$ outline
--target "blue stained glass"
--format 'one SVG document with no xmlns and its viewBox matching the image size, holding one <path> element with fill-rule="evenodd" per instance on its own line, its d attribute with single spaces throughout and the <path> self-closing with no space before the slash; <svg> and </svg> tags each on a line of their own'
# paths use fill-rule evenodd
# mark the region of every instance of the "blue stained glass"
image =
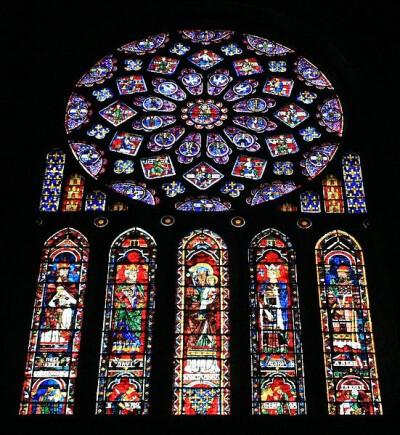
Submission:
<svg viewBox="0 0 400 435">
<path fill-rule="evenodd" d="M 39 210 L 46 212 L 54 212 L 58 211 L 60 199 L 62 181 L 65 161 L 65 154 L 59 148 L 49 152 L 46 158 L 46 167 L 43 181 L 41 199 L 40 198 Z"/>
</svg>

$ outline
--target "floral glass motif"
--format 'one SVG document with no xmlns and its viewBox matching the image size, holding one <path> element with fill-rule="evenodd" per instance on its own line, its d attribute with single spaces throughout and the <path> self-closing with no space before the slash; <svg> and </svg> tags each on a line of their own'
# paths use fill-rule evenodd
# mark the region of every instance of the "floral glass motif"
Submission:
<svg viewBox="0 0 400 435">
<path fill-rule="evenodd" d="M 100 124 L 95 124 L 91 129 L 87 131 L 87 135 L 90 136 L 91 136 L 97 139 L 103 139 L 110 131 L 110 129 Z"/>
<path fill-rule="evenodd" d="M 317 176 L 335 156 L 328 148 L 338 149 L 342 141 L 344 117 L 340 100 L 330 81 L 317 67 L 288 47 L 266 38 L 229 30 L 203 29 L 188 29 L 144 37 L 122 46 L 111 55 L 103 56 L 78 82 L 67 103 L 65 126 L 72 153 L 84 170 L 101 185 L 110 187 L 131 199 L 155 205 L 161 202 L 179 209 L 220 211 L 227 208 L 215 199 L 220 193 L 222 185 L 214 180 L 233 175 L 250 179 L 244 185 L 243 195 L 231 196 L 230 204 L 237 210 L 246 206 L 247 198 L 254 205 L 273 200 L 292 191 L 294 186 L 303 186 Z M 243 153 L 257 162 L 266 161 L 266 143 L 272 158 L 284 155 L 285 168 L 268 161 L 259 172 L 239 175 L 238 160 L 242 165 Z M 185 192 L 190 200 L 177 203 L 178 198 L 162 193 L 160 178 L 173 175 L 175 181 L 185 185 Z M 185 165 L 193 165 L 194 160 L 214 169 L 204 171 L 214 174 L 196 182 L 185 182 L 192 177 Z M 121 153 L 132 159 L 135 171 L 121 169 Z M 209 189 L 210 198 L 199 197 L 198 190 Z M 256 189 L 251 181 L 259 179 L 262 186 Z M 159 158 L 169 169 L 160 171 Z"/>
<path fill-rule="evenodd" d="M 106 195 L 102 192 L 98 190 L 94 190 L 96 191 L 90 192 L 86 195 L 85 207 L 85 211 L 104 211 L 106 207 Z"/>
<path fill-rule="evenodd" d="M 307 213 L 321 213 L 320 197 L 318 193 L 310 191 L 306 191 L 300 194 L 300 201 L 301 211 Z"/>
<path fill-rule="evenodd" d="M 144 415 L 148 413 L 149 403 L 149 387 L 151 364 L 152 333 L 154 320 L 155 296 L 156 245 L 151 235 L 139 228 L 132 228 L 119 236 L 113 243 L 110 251 L 106 298 L 104 312 L 103 335 L 101 350 L 96 410 L 96 414 L 119 415 Z"/>
<path fill-rule="evenodd" d="M 33 318 L 30 335 L 21 403 L 19 415 L 45 414 L 73 414 L 75 389 L 80 346 L 89 251 L 89 246 L 85 237 L 77 231 L 71 228 L 65 228 L 49 238 L 44 245 L 38 280 Z"/>
<path fill-rule="evenodd" d="M 306 413 L 303 360 L 303 354 L 301 342 L 301 330 L 295 257 L 295 253 L 292 245 L 285 235 L 274 229 L 269 229 L 261 232 L 252 240 L 249 251 L 250 273 L 250 323 L 252 372 L 252 414 L 257 415 L 261 414 L 276 415 L 297 415 Z"/>
<path fill-rule="evenodd" d="M 62 203 L 62 211 L 73 212 L 80 211 L 82 207 L 82 202 L 84 186 L 84 177 L 78 174 L 73 174 L 66 180 L 66 184 L 64 188 L 64 191 Z"/>
<path fill-rule="evenodd" d="M 102 102 L 108 99 L 109 99 L 113 98 L 114 94 L 111 92 L 109 88 L 101 88 L 103 89 L 93 91 L 92 95 L 93 94 L 96 97 L 97 101 Z"/>
<path fill-rule="evenodd" d="M 58 211 L 61 193 L 62 181 L 65 163 L 65 155 L 60 149 L 54 149 L 46 155 L 46 164 L 39 207 L 39 211 L 48 212 L 54 212 Z"/>
<path fill-rule="evenodd" d="M 328 405 L 328 414 L 333 415 L 380 415 L 382 411 L 378 376 L 375 355 L 374 339 L 372 328 L 364 259 L 362 249 L 357 241 L 351 235 L 339 230 L 335 230 L 322 237 L 316 245 L 316 260 L 321 317 L 322 338 L 323 342 Z"/>
<path fill-rule="evenodd" d="M 114 164 L 114 172 L 118 174 L 124 173 L 126 174 L 130 174 L 134 172 L 134 162 L 131 160 L 116 160 Z"/>
<path fill-rule="evenodd" d="M 342 157 L 342 163 L 343 175 L 347 205 L 347 209 L 349 213 L 365 213 L 367 212 L 365 200 L 365 196 L 360 157 L 354 152 L 351 151 L 346 153 Z"/>
<path fill-rule="evenodd" d="M 332 174 L 329 174 L 323 178 L 322 183 L 323 187 L 324 205 L 325 212 L 330 213 L 345 213 L 342 185 L 341 181 Z"/>
<path fill-rule="evenodd" d="M 165 192 L 168 197 L 174 197 L 177 195 L 185 192 L 185 188 L 180 181 L 173 181 L 170 183 L 163 183 L 162 188 Z"/>
<path fill-rule="evenodd" d="M 143 64 L 143 61 L 139 59 L 128 59 L 124 61 L 125 65 L 124 69 L 127 71 L 137 71 L 141 69 Z"/>
<path fill-rule="evenodd" d="M 173 393 L 173 404 L 172 411 L 174 415 L 230 415 L 229 327 L 228 322 L 229 302 L 228 269 L 228 252 L 224 241 L 215 233 L 206 229 L 200 229 L 192 232 L 181 240 L 178 250 L 178 274 L 176 308 L 175 348 Z"/>
</svg>

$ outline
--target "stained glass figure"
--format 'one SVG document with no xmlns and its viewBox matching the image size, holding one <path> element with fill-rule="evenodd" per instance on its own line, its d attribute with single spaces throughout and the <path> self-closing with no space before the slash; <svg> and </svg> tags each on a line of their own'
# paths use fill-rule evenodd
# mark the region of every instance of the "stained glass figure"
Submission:
<svg viewBox="0 0 400 435">
<path fill-rule="evenodd" d="M 200 162 L 205 176 L 216 180 L 233 175 L 245 177 L 243 195 L 231 196 L 230 203 L 238 212 L 249 204 L 258 205 L 288 194 L 297 186 L 304 186 L 330 164 L 342 142 L 344 115 L 340 99 L 329 80 L 317 67 L 291 49 L 267 38 L 228 30 L 206 29 L 188 29 L 167 33 L 162 33 L 135 40 L 104 56 L 78 81 L 67 103 L 65 127 L 69 137 L 70 151 L 87 173 L 103 186 L 110 187 L 133 200 L 142 199 L 145 204 L 188 209 L 221 211 L 224 207 L 212 199 L 220 195 L 222 183 L 195 181 L 189 169 Z M 180 198 L 160 192 L 166 175 L 185 186 L 185 193 L 191 200 L 177 202 Z M 263 170 L 246 176 L 240 175 L 237 165 L 243 163 L 243 154 L 257 164 L 263 162 Z M 198 190 L 206 189 L 209 194 L 207 198 L 198 196 Z M 252 180 L 261 180 L 257 194 Z M 122 159 L 121 154 L 129 156 L 129 161 Z M 165 165 L 166 171 L 161 171 L 161 165 Z"/>
<path fill-rule="evenodd" d="M 263 92 L 274 95 L 277 95 L 286 97 L 290 97 L 293 87 L 294 81 L 289 79 L 277 77 L 274 76 L 267 79 L 263 89 Z"/>
<path fill-rule="evenodd" d="M 128 76 L 121 77 L 116 79 L 116 84 L 120 95 L 134 94 L 143 92 L 147 91 L 147 87 L 144 79 L 142 75 L 132 75 Z"/>
<path fill-rule="evenodd" d="M 46 165 L 42 188 L 42 190 L 39 207 L 39 211 L 50 212 L 54 212 L 58 211 L 60 198 L 65 161 L 65 155 L 60 149 L 54 149 L 46 155 Z"/>
<path fill-rule="evenodd" d="M 301 211 L 307 213 L 321 213 L 320 197 L 318 193 L 311 191 L 306 191 L 300 194 L 300 201 Z"/>
<path fill-rule="evenodd" d="M 382 409 L 377 369 L 366 278 L 365 264 L 362 249 L 359 244 L 351 235 L 339 230 L 335 230 L 322 237 L 316 245 L 316 257 L 323 343 L 327 389 L 328 411 L 329 415 L 378 415 L 382 413 Z"/>
<path fill-rule="evenodd" d="M 240 59 L 233 61 L 233 66 L 238 76 L 243 76 L 257 74 L 262 73 L 263 71 L 261 64 L 254 58 L 248 58 L 246 59 Z"/>
<path fill-rule="evenodd" d="M 170 158 L 168 155 L 158 155 L 154 157 L 145 158 L 141 159 L 141 163 L 144 175 L 148 179 L 161 178 L 175 175 L 175 171 Z"/>
<path fill-rule="evenodd" d="M 89 251 L 89 246 L 85 237 L 77 231 L 71 228 L 65 228 L 49 238 L 44 245 L 38 280 L 32 324 L 30 334 L 27 359 L 21 403 L 19 413 L 23 415 L 42 414 L 72 414 L 74 409 L 74 401 L 78 362 L 80 346 Z"/>
<path fill-rule="evenodd" d="M 85 211 L 104 211 L 106 208 L 106 195 L 102 192 L 98 190 L 95 190 L 95 191 L 87 193 L 86 197 L 85 206 Z"/>
<path fill-rule="evenodd" d="M 232 175 L 239 177 L 252 179 L 255 180 L 260 179 L 262 176 L 266 166 L 266 160 L 249 156 L 243 155 L 238 155 L 235 165 L 232 171 Z"/>
<path fill-rule="evenodd" d="M 82 202 L 84 186 L 84 177 L 79 174 L 73 174 L 66 180 L 66 184 L 64 190 L 62 205 L 62 211 L 73 212 L 80 211 L 82 206 Z"/>
<path fill-rule="evenodd" d="M 332 174 L 328 174 L 322 181 L 323 188 L 324 202 L 324 206 L 325 212 L 330 213 L 345 213 L 342 185 L 341 181 Z"/>
<path fill-rule="evenodd" d="M 296 153 L 300 150 L 293 135 L 291 134 L 283 134 L 279 135 L 266 137 L 266 141 L 268 148 L 270 152 L 273 157 Z"/>
<path fill-rule="evenodd" d="M 152 59 L 147 70 L 155 73 L 164 74 L 170 75 L 174 73 L 179 63 L 178 59 L 163 57 L 165 56 L 157 56 Z"/>
<path fill-rule="evenodd" d="M 345 192 L 347 201 L 347 208 L 349 213 L 365 213 L 367 212 L 365 200 L 365 196 L 360 157 L 354 152 L 351 151 L 346 153 L 342 157 L 342 165 L 345 188 Z"/>
<path fill-rule="evenodd" d="M 174 394 L 172 411 L 174 415 L 230 415 L 229 327 L 228 322 L 229 300 L 228 273 L 228 252 L 224 241 L 215 233 L 206 229 L 200 229 L 192 232 L 181 240 L 178 251 L 178 275 L 176 307 L 174 378 L 173 386 Z"/>
<path fill-rule="evenodd" d="M 211 186 L 216 183 L 223 178 L 222 174 L 206 162 L 201 162 L 195 166 L 183 175 L 185 179 L 197 187 L 198 189 L 203 190 L 207 189 Z"/>
<path fill-rule="evenodd" d="M 123 132 L 116 132 L 108 148 L 112 151 L 127 155 L 134 156 L 138 153 L 139 148 L 143 140 L 143 136 L 131 133 Z"/>
<path fill-rule="evenodd" d="M 250 273 L 250 318 L 252 382 L 252 414 L 257 415 L 261 414 L 276 415 L 297 415 L 306 413 L 304 382 L 303 355 L 301 340 L 301 330 L 297 282 L 295 252 L 292 245 L 286 236 L 274 229 L 269 229 L 261 232 L 252 240 L 249 251 Z"/>
<path fill-rule="evenodd" d="M 151 364 L 150 364 L 155 301 L 156 244 L 151 235 L 139 228 L 132 228 L 119 236 L 113 243 L 110 251 L 106 298 L 104 312 L 103 335 L 101 350 L 96 410 L 96 414 L 119 415 L 143 415 L 148 413 L 149 403 L 149 387 Z"/>
</svg>

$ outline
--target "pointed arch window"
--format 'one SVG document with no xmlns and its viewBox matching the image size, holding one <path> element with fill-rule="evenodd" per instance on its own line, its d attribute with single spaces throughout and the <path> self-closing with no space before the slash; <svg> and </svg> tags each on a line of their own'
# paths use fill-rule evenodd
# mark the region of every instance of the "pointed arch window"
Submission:
<svg viewBox="0 0 400 435">
<path fill-rule="evenodd" d="M 382 413 L 380 394 L 368 295 L 365 266 L 362 249 L 356 240 L 348 234 L 338 229 L 325 235 L 316 245 L 316 255 L 324 352 L 328 403 L 328 412 L 332 415 L 377 415 Z"/>
<path fill-rule="evenodd" d="M 79 232 L 71 228 L 67 228 L 58 232 L 47 240 L 44 246 L 39 275 L 33 315 L 20 411 L 20 415 L 35 414 L 73 414 L 75 384 L 80 344 L 89 250 L 89 246 L 85 237 Z"/>
<path fill-rule="evenodd" d="M 84 186 L 84 177 L 79 174 L 73 174 L 68 178 L 65 186 L 64 191 L 62 206 L 62 211 L 72 212 L 76 211 L 80 211 L 82 207 L 82 202 Z"/>
<path fill-rule="evenodd" d="M 344 205 L 342 185 L 341 181 L 338 178 L 331 174 L 328 174 L 322 181 L 323 188 L 324 204 L 325 212 L 330 213 L 344 213 Z"/>
<path fill-rule="evenodd" d="M 152 343 L 152 334 L 154 318 L 155 296 L 156 243 L 151 235 L 139 228 L 133 228 L 121 234 L 113 243 L 110 252 L 107 283 L 107 289 L 104 313 L 103 334 L 100 361 L 96 413 L 101 414 L 121 415 L 136 414 L 147 414 L 149 406 L 149 392 L 150 362 Z"/>
<path fill-rule="evenodd" d="M 46 164 L 45 173 L 43 181 L 42 190 L 39 207 L 39 211 L 50 212 L 54 212 L 58 211 L 61 193 L 61 188 L 65 162 L 65 153 L 58 149 L 54 149 L 46 155 Z"/>
<path fill-rule="evenodd" d="M 178 269 L 176 325 L 175 331 L 174 391 L 173 415 L 230 415 L 229 331 L 228 320 L 229 299 L 228 276 L 228 251 L 225 243 L 219 235 L 207 229 L 200 229 L 192 232 L 181 240 L 178 251 Z"/>
<path fill-rule="evenodd" d="M 285 235 L 274 229 L 267 229 L 255 236 L 250 245 L 249 253 L 250 273 L 250 310 L 251 322 L 250 326 L 251 342 L 252 390 L 252 414 L 257 415 L 261 414 L 278 415 L 297 415 L 306 413 L 304 382 L 303 355 L 301 340 L 301 330 L 297 281 L 295 253 L 291 243 Z"/>
<path fill-rule="evenodd" d="M 345 190 L 347 202 L 348 213 L 367 213 L 363 180 L 360 158 L 359 155 L 351 151 L 344 154 L 342 158 L 342 162 L 343 176 L 345 184 Z"/>
</svg>

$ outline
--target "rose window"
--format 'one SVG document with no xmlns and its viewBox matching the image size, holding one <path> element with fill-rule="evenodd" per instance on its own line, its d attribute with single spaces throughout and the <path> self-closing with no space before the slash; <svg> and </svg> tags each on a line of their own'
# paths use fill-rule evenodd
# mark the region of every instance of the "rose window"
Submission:
<svg viewBox="0 0 400 435">
<path fill-rule="evenodd" d="M 330 80 L 312 62 L 283 45 L 263 37 L 222 30 L 185 30 L 151 36 L 124 45 L 98 61 L 78 82 L 68 101 L 65 122 L 70 149 L 86 172 L 109 188 L 131 199 L 151 205 L 162 203 L 181 211 L 223 211 L 264 204 L 295 191 L 319 175 L 333 159 L 340 144 L 343 131 L 343 115 L 341 103 Z"/>
</svg>

